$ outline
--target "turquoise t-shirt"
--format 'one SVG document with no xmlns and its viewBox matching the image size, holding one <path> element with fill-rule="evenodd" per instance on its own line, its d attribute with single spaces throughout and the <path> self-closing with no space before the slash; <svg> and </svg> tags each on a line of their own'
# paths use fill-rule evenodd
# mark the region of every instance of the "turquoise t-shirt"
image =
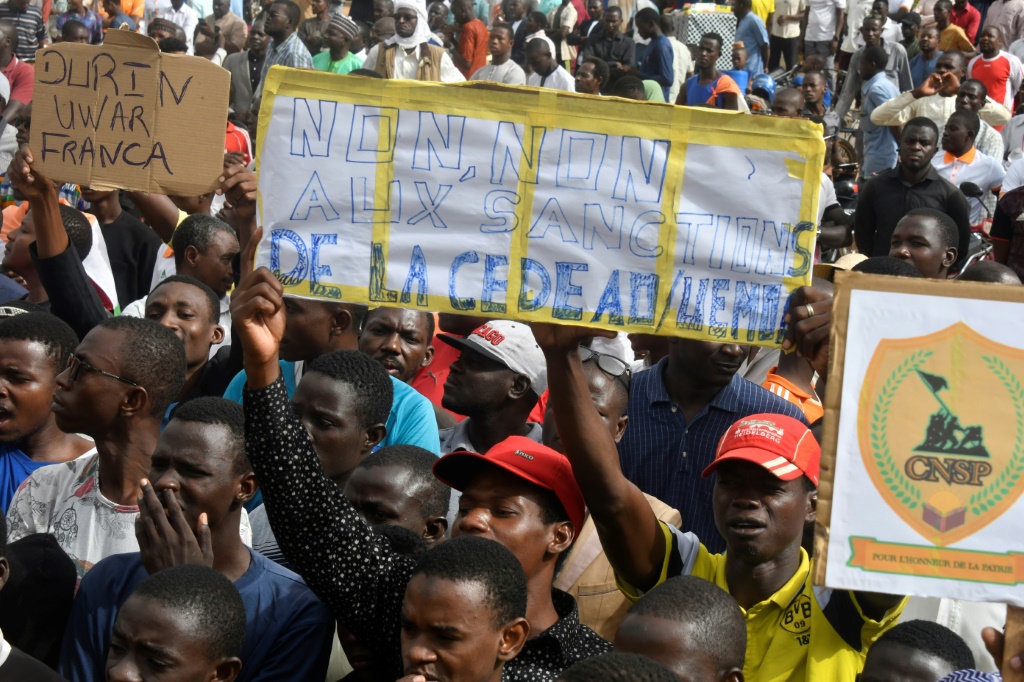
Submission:
<svg viewBox="0 0 1024 682">
<path fill-rule="evenodd" d="M 363 67 L 363 59 L 351 53 L 347 54 L 343 59 L 336 61 L 331 60 L 329 51 L 324 51 L 313 56 L 313 67 L 315 70 L 344 75 Z"/>
<path fill-rule="evenodd" d="M 390 376 L 394 392 L 391 411 L 386 423 L 387 434 L 378 447 L 401 444 L 418 446 L 440 456 L 440 444 L 437 424 L 432 405 L 428 399 L 406 384 Z M 225 392 L 224 397 L 241 404 L 246 375 L 243 369 L 232 381 Z M 289 397 L 293 396 L 296 388 L 295 371 L 295 362 L 280 361 L 281 371 L 285 381 Z"/>
</svg>

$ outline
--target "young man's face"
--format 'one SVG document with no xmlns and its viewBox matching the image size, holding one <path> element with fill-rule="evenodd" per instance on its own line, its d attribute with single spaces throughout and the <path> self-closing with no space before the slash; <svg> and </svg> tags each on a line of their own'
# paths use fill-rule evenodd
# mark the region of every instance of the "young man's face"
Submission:
<svg viewBox="0 0 1024 682">
<path fill-rule="evenodd" d="M 867 46 L 875 46 L 880 43 L 882 28 L 882 22 L 877 18 L 872 16 L 866 19 L 862 25 L 861 32 L 862 37 Z M 864 63 L 863 58 L 860 63 Z"/>
<path fill-rule="evenodd" d="M 508 31 L 502 28 L 491 30 L 489 37 L 488 46 L 489 52 L 493 58 L 498 58 L 509 53 L 512 48 L 513 40 Z"/>
<path fill-rule="evenodd" d="M 452 536 L 474 535 L 497 541 L 511 551 L 520 561 L 528 580 L 538 573 L 543 562 L 563 551 L 571 544 L 572 532 L 561 541 L 557 530 L 567 524 L 545 524 L 543 510 L 547 491 L 497 467 L 482 465 L 478 473 L 471 478 L 461 495 Z M 564 548 L 552 553 L 555 544 Z"/>
<path fill-rule="evenodd" d="M 284 296 L 284 305 L 286 312 L 286 324 L 280 347 L 281 358 L 288 361 L 312 361 L 330 347 L 335 323 L 334 316 L 336 309 L 333 304 L 322 301 L 316 301 L 289 296 Z"/>
<path fill-rule="evenodd" d="M 70 368 L 64 369 L 56 378 L 58 389 L 54 395 L 53 408 L 57 425 L 63 432 L 91 434 L 113 422 L 119 415 L 120 408 L 128 392 L 135 389 L 128 384 L 80 365 L 74 379 Z M 121 351 L 121 332 L 97 326 L 89 332 L 76 349 L 75 354 L 80 360 L 98 369 L 116 376 L 124 376 L 124 368 L 130 363 L 138 360 L 125 358 Z"/>
<path fill-rule="evenodd" d="M 404 382 L 410 381 L 423 364 L 428 364 L 434 352 L 427 334 L 426 314 L 418 311 L 395 308 L 378 308 L 368 313 L 359 340 L 359 350 L 369 355 L 382 364 L 393 377 Z"/>
<path fill-rule="evenodd" d="M 714 66 L 720 55 L 720 47 L 716 40 L 709 38 L 703 38 L 699 41 L 696 62 L 698 68 L 706 68 Z"/>
<path fill-rule="evenodd" d="M 195 634 L 189 618 L 154 600 L 146 597 L 131 596 L 121 608 L 114 625 L 106 662 L 107 682 L 194 682 L 198 680 L 225 681 L 233 679 L 234 675 L 224 671 L 220 661 L 211 660 L 208 644 Z"/>
<path fill-rule="evenodd" d="M 496 622 L 497 618 L 484 586 L 477 582 L 455 582 L 442 578 L 420 574 L 413 576 L 407 586 L 401 614 L 401 640 L 404 671 L 406 675 L 418 674 L 439 682 L 496 682 L 502 678 L 498 664 L 506 659 L 501 653 L 504 629 Z"/>
<path fill-rule="evenodd" d="M 922 30 L 919 35 L 919 45 L 922 51 L 930 51 L 937 48 L 939 37 L 939 31 L 933 26 L 931 26 Z"/>
<path fill-rule="evenodd" d="M 888 17 L 888 4 L 886 0 L 877 0 L 872 5 L 871 15 L 879 18 L 884 22 Z"/>
<path fill-rule="evenodd" d="M 599 22 L 604 12 L 604 6 L 601 0 L 589 0 L 587 7 L 588 12 L 592 20 Z"/>
<path fill-rule="evenodd" d="M 15 443 L 33 434 L 48 423 L 52 410 L 52 399 L 56 389 L 55 378 L 64 365 L 63 361 L 51 359 L 46 347 L 41 342 L 15 339 L 0 340 L 0 443 L 7 444 Z"/>
<path fill-rule="evenodd" d="M 464 0 L 454 0 L 452 3 L 452 10 L 455 21 L 460 24 L 466 23 L 473 19 L 473 11 L 471 6 Z"/>
<path fill-rule="evenodd" d="M 326 30 L 324 35 L 326 44 L 330 49 L 343 50 L 347 49 L 349 46 L 349 40 L 347 36 L 340 31 L 337 27 L 330 25 Z"/>
<path fill-rule="evenodd" d="M 20 226 L 11 232 L 5 245 L 3 259 L 0 263 L 4 269 L 22 275 L 33 272 L 35 268 L 30 253 L 29 246 L 36 241 L 33 219 L 30 211 L 24 217 Z"/>
<path fill-rule="evenodd" d="M 726 542 L 730 554 L 744 563 L 756 565 L 772 559 L 795 544 L 800 545 L 805 523 L 814 520 L 816 494 L 807 491 L 803 478 L 784 482 L 758 464 L 744 461 L 724 461 L 717 468 L 713 496 L 713 505 L 716 527 Z"/>
<path fill-rule="evenodd" d="M 390 18 L 386 18 L 374 23 L 371 32 L 371 46 L 387 40 L 395 34 L 395 26 L 394 19 Z"/>
<path fill-rule="evenodd" d="M 75 27 L 71 29 L 63 39 L 63 42 L 82 44 L 89 44 L 90 38 L 88 29 L 83 26 L 81 27 Z"/>
<path fill-rule="evenodd" d="M 423 508 L 429 490 L 419 483 L 408 469 L 395 465 L 356 468 L 350 476 L 344 489 L 345 495 L 367 523 L 373 527 L 392 525 L 404 527 L 429 541 L 433 539 L 427 528 Z"/>
<path fill-rule="evenodd" d="M 604 14 L 603 20 L 605 29 L 605 35 L 610 38 L 618 36 L 621 32 L 622 17 L 620 11 L 609 11 Z"/>
<path fill-rule="evenodd" d="M 870 648 L 865 663 L 863 671 L 856 678 L 857 682 L 931 682 L 942 679 L 954 671 L 950 663 L 939 658 L 900 644 L 892 644 L 880 642 Z"/>
<path fill-rule="evenodd" d="M 217 295 L 222 297 L 234 286 L 233 262 L 240 250 L 237 237 L 226 230 L 217 230 L 205 251 L 201 252 L 197 250 L 192 258 L 186 257 L 187 267 L 182 270 L 181 274 L 186 274 L 199 280 L 214 290 Z"/>
<path fill-rule="evenodd" d="M 901 30 L 904 41 L 912 41 L 918 37 L 919 27 L 914 24 L 905 22 L 901 24 Z"/>
<path fill-rule="evenodd" d="M 922 126 L 912 126 L 904 129 L 899 146 L 899 156 L 900 162 L 908 171 L 917 172 L 927 167 L 936 151 L 937 137 L 935 131 L 930 128 Z"/>
<path fill-rule="evenodd" d="M 815 105 L 823 101 L 826 88 L 825 79 L 820 73 L 811 73 L 805 75 L 802 83 L 800 87 L 804 95 L 805 102 L 811 105 Z"/>
<path fill-rule="evenodd" d="M 457 360 L 451 364 L 449 375 L 444 385 L 442 403 L 445 408 L 459 414 L 470 414 L 491 408 L 497 409 L 504 403 L 515 380 L 515 373 L 500 363 L 470 349 L 464 349 Z"/>
<path fill-rule="evenodd" d="M 577 93 L 597 95 L 600 91 L 600 82 L 595 73 L 594 63 L 586 62 L 578 67 L 575 78 L 575 89 Z"/>
<path fill-rule="evenodd" d="M 672 339 L 670 343 L 670 360 L 680 366 L 698 385 L 723 387 L 730 383 L 733 377 L 739 369 L 745 357 L 742 347 L 736 344 L 724 344 L 683 339 Z"/>
<path fill-rule="evenodd" d="M 956 109 L 965 109 L 977 112 L 983 107 L 986 101 L 986 97 L 978 83 L 969 82 L 962 85 L 957 93 L 956 104 Z"/>
<path fill-rule="evenodd" d="M 449 11 L 443 2 L 435 2 L 428 8 L 428 25 L 432 31 L 438 31 L 446 25 Z"/>
<path fill-rule="evenodd" d="M 942 24 L 948 23 L 950 16 L 950 8 L 944 5 L 936 5 L 933 10 L 933 16 L 937 23 Z"/>
<path fill-rule="evenodd" d="M 907 216 L 899 221 L 891 236 L 889 256 L 910 262 L 923 275 L 928 278 L 945 278 L 949 268 L 955 260 L 955 250 L 944 247 L 939 226 L 934 220 L 920 216 Z"/>
<path fill-rule="evenodd" d="M 535 50 L 532 52 L 528 52 L 527 57 L 532 70 L 536 73 L 543 75 L 548 75 L 555 69 L 556 65 L 549 51 Z"/>
<path fill-rule="evenodd" d="M 238 474 L 232 449 L 232 435 L 228 427 L 220 424 L 210 424 L 172 419 L 161 433 L 151 461 L 150 481 L 166 510 L 168 494 L 174 496 L 191 528 L 196 528 L 201 513 L 207 513 L 210 527 L 214 527 L 234 508 L 238 508 L 254 491 L 252 474 Z"/>
<path fill-rule="evenodd" d="M 942 146 L 943 150 L 958 154 L 972 146 L 972 134 L 963 120 L 957 117 L 951 117 L 947 122 L 942 134 Z"/>
<path fill-rule="evenodd" d="M 987 28 L 982 31 L 978 45 L 982 52 L 988 54 L 999 51 L 1002 47 L 1002 42 L 998 29 Z"/>
<path fill-rule="evenodd" d="M 639 654 L 655 660 L 671 670 L 681 680 L 689 682 L 705 681 L 709 682 L 721 679 L 720 672 L 714 662 L 700 650 L 700 646 L 694 642 L 694 637 L 690 627 L 683 623 L 650 616 L 627 614 L 617 630 L 614 643 L 614 652 Z"/>
<path fill-rule="evenodd" d="M 326 475 L 336 482 L 344 481 L 362 459 L 383 436 L 371 438 L 361 421 L 359 400 L 351 384 L 327 376 L 316 371 L 304 373 L 292 400 L 292 407 L 309 434 Z"/>
<path fill-rule="evenodd" d="M 211 303 L 206 294 L 196 286 L 182 282 L 172 282 L 157 287 L 146 300 L 145 317 L 171 329 L 184 345 L 187 366 L 191 368 L 206 362 L 209 356 L 210 347 L 223 341 L 223 330 L 211 319 L 210 310 Z"/>
<path fill-rule="evenodd" d="M 376 0 L 373 4 L 373 17 L 375 21 L 385 17 L 393 16 L 394 12 L 393 4 L 388 0 Z"/>
<path fill-rule="evenodd" d="M 264 32 L 264 22 L 259 22 L 252 25 L 247 42 L 247 49 L 251 50 L 257 54 L 265 52 L 270 41 L 270 37 Z"/>
</svg>

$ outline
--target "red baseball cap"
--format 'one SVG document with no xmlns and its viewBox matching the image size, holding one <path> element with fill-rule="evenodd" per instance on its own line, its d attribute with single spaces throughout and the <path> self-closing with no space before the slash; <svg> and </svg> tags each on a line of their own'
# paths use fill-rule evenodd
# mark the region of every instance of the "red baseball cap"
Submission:
<svg viewBox="0 0 1024 682">
<path fill-rule="evenodd" d="M 512 436 L 496 444 L 484 454 L 463 450 L 454 451 L 442 457 L 434 464 L 433 471 L 435 477 L 456 490 L 462 491 L 479 469 L 475 464 L 484 462 L 509 472 L 524 480 L 554 493 L 564 508 L 578 535 L 582 529 L 585 517 L 585 503 L 581 492 L 574 478 L 570 462 L 563 454 L 523 436 Z"/>
<path fill-rule="evenodd" d="M 710 477 L 721 462 L 729 460 L 749 461 L 760 465 L 783 481 L 792 481 L 805 474 L 817 487 L 819 481 L 820 447 L 809 428 L 798 420 L 784 415 L 764 413 L 747 416 L 734 423 L 720 439 L 715 459 L 703 472 L 703 477 Z"/>
</svg>

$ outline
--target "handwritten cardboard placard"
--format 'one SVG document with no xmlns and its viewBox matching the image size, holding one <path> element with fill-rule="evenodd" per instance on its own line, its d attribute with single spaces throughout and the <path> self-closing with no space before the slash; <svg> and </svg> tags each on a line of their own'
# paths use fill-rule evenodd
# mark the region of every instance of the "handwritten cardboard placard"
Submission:
<svg viewBox="0 0 1024 682">
<path fill-rule="evenodd" d="M 204 58 L 161 54 L 154 40 L 128 31 L 110 31 L 103 46 L 58 43 L 37 53 L 31 136 L 31 146 L 42 173 L 53 179 L 101 189 L 120 188 L 183 196 L 196 195 L 214 190 L 223 166 L 230 74 Z"/>
<path fill-rule="evenodd" d="M 1024 288 L 1003 285 L 894 278 L 837 273 L 816 538 L 816 582 L 836 588 L 1024 605 L 1024 385 Z"/>
<path fill-rule="evenodd" d="M 525 320 L 536 320 L 776 346 L 788 292 L 809 280 L 824 147 L 819 129 L 804 121 L 781 120 L 489 84 L 448 85 L 342 76 L 273 67 L 268 75 L 260 119 L 258 161 L 260 222 L 265 229 L 256 264 L 270 267 L 292 295 Z"/>
</svg>

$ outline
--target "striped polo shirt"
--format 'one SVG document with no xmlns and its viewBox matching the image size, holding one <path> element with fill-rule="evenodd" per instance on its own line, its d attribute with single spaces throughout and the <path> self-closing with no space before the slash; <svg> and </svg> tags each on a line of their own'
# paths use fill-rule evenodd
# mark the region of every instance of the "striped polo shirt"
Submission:
<svg viewBox="0 0 1024 682">
<path fill-rule="evenodd" d="M 20 13 L 14 10 L 9 3 L 2 3 L 0 7 L 0 20 L 8 20 L 15 24 L 18 37 L 18 44 L 15 54 L 21 61 L 34 62 L 36 52 L 47 35 L 40 8 L 30 4 L 24 12 Z"/>
</svg>

